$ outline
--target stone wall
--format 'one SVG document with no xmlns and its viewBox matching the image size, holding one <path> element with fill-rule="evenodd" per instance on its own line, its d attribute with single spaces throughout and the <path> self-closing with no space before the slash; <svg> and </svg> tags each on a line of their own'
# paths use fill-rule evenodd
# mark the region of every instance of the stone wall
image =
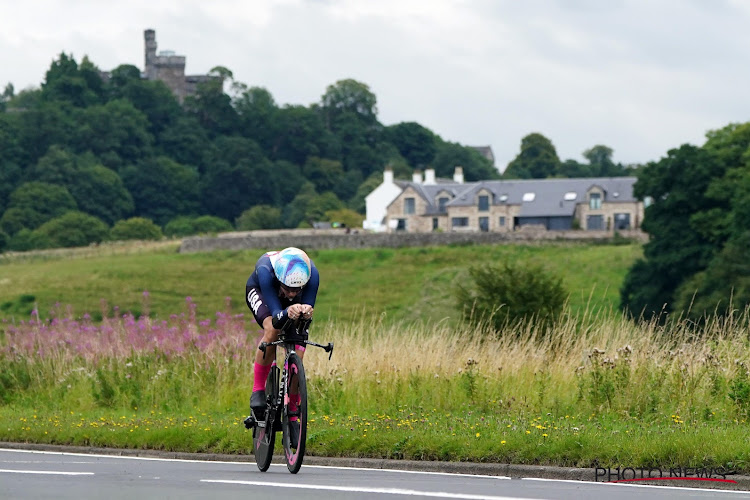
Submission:
<svg viewBox="0 0 750 500">
<path fill-rule="evenodd" d="M 215 250 L 244 250 L 248 249 L 277 250 L 292 246 L 309 250 L 341 248 L 376 248 L 381 247 L 392 248 L 439 245 L 484 244 L 506 244 L 541 241 L 605 241 L 613 239 L 613 233 L 605 231 L 552 231 L 528 229 L 505 233 L 456 232 L 444 233 L 381 233 L 347 232 L 343 229 L 331 230 L 304 230 L 262 231 L 226 233 L 213 237 L 193 237 L 184 239 L 179 249 L 179 253 L 198 252 L 207 252 Z M 643 242 L 647 240 L 647 235 L 640 231 L 621 231 L 620 236 Z"/>
</svg>

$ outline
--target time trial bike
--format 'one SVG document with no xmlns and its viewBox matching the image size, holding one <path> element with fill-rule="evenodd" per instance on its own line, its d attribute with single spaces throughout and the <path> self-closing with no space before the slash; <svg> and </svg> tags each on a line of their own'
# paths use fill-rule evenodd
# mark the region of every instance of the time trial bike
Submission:
<svg viewBox="0 0 750 500">
<path fill-rule="evenodd" d="M 262 342 L 258 347 L 265 355 L 268 346 L 281 346 L 284 350 L 283 370 L 279 368 L 275 359 L 265 385 L 266 405 L 264 416 L 257 418 L 253 412 L 244 420 L 245 428 L 253 430 L 253 445 L 256 462 L 260 471 L 266 471 L 270 466 L 273 456 L 276 433 L 281 431 L 284 457 L 288 470 L 295 475 L 300 470 L 305 453 L 308 416 L 308 394 L 305 373 L 302 359 L 297 352 L 298 346 L 312 346 L 321 348 L 329 354 L 329 361 L 333 353 L 334 343 L 323 345 L 308 340 L 309 320 L 296 322 L 280 333 L 278 340 L 270 343 Z"/>
</svg>

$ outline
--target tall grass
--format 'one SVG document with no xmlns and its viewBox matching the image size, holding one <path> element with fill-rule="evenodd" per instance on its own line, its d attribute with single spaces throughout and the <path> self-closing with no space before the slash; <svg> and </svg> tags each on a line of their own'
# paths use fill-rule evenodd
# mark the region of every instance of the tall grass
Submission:
<svg viewBox="0 0 750 500">
<path fill-rule="evenodd" d="M 305 359 L 310 391 L 311 414 L 310 451 L 315 453 L 458 460 L 498 460 L 514 462 L 567 464 L 624 463 L 631 465 L 718 465 L 747 469 L 750 461 L 746 419 L 750 410 L 750 310 L 722 319 L 714 317 L 701 326 L 682 321 L 635 323 L 613 311 L 599 310 L 581 315 L 568 315 L 544 332 L 520 325 L 498 335 L 487 327 L 437 321 L 394 324 L 362 313 L 360 321 L 313 327 L 312 339 L 337 345 L 331 360 L 321 351 L 308 349 Z M 0 342 L 0 415 L 7 424 L 0 427 L 0 439 L 237 452 L 249 449 L 249 438 L 238 425 L 247 408 L 254 354 L 259 333 L 246 317 L 231 313 L 231 304 L 211 318 L 198 318 L 193 301 L 187 298 L 183 312 L 157 321 L 145 314 L 138 318 L 103 304 L 101 322 L 77 319 L 60 306 L 50 319 L 2 323 Z"/>
</svg>

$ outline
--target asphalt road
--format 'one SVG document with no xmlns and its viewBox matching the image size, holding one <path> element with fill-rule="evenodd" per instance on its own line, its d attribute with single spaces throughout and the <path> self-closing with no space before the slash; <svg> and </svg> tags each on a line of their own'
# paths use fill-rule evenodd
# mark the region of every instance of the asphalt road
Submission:
<svg viewBox="0 0 750 500">
<path fill-rule="evenodd" d="M 86 499 L 90 498 L 125 499 L 190 499 L 304 498 L 308 500 L 369 499 L 395 499 L 406 497 L 504 500 L 515 498 L 560 499 L 661 499 L 694 498 L 699 499 L 750 498 L 750 492 L 728 491 L 681 487 L 602 483 L 534 478 L 515 478 L 469 474 L 311 465 L 305 465 L 297 475 L 291 475 L 283 464 L 274 464 L 265 474 L 258 471 L 254 463 L 246 462 L 193 460 L 8 449 L 0 449 L 0 499 Z"/>
</svg>

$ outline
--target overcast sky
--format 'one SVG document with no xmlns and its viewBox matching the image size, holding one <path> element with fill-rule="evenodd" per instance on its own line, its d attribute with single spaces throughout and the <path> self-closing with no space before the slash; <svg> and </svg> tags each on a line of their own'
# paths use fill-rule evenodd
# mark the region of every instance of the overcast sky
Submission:
<svg viewBox="0 0 750 500">
<path fill-rule="evenodd" d="M 28 0 L 20 2 L 3 1 L 0 30 L 0 88 L 11 82 L 17 91 L 40 85 L 52 61 L 64 50 L 79 62 L 85 55 L 103 71 L 126 63 L 144 69 L 143 30 L 155 29 L 158 51 L 171 50 L 187 58 L 186 73 L 203 75 L 219 64 L 231 70 L 237 82 L 266 88 L 280 105 L 317 103 L 328 86 L 348 77 L 366 84 L 376 96 L 380 122 L 389 125 L 413 120 L 448 140 L 466 145 L 491 145 L 501 171 L 519 152 L 521 138 L 535 131 L 551 139 L 561 159 L 583 160 L 581 152 L 600 143 L 613 149 L 616 163 L 643 163 L 661 158 L 670 149 L 685 143 L 702 145 L 707 131 L 750 119 L 750 1 L 740 0 L 132 0 Z"/>
</svg>

